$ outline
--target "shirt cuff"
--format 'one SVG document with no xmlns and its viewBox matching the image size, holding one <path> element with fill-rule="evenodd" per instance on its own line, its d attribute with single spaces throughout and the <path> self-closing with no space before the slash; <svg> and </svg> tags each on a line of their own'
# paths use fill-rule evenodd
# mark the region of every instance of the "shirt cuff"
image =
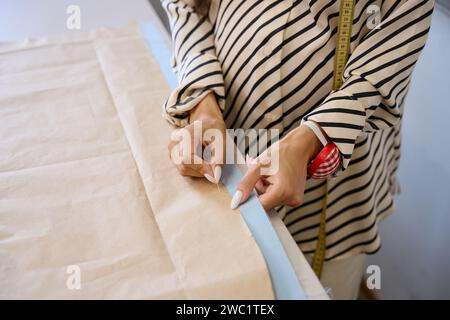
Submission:
<svg viewBox="0 0 450 320">
<path fill-rule="evenodd" d="M 216 58 L 212 55 L 203 53 L 192 59 L 184 61 L 183 64 L 172 66 L 177 75 L 179 84 L 169 95 L 163 106 L 163 115 L 171 124 L 182 127 L 188 124 L 189 115 L 191 110 L 207 95 L 211 92 L 214 92 L 221 111 L 225 109 L 225 97 L 223 76 L 220 65 Z"/>
<path fill-rule="evenodd" d="M 336 145 L 340 152 L 342 157 L 342 164 L 341 169 L 345 170 L 349 163 L 353 152 L 357 137 L 361 134 L 366 122 L 366 115 L 364 107 L 358 99 L 352 95 L 342 90 L 340 90 L 330 94 L 324 102 L 320 106 L 304 117 L 304 120 L 311 120 L 317 123 L 327 135 L 329 139 Z"/>
</svg>

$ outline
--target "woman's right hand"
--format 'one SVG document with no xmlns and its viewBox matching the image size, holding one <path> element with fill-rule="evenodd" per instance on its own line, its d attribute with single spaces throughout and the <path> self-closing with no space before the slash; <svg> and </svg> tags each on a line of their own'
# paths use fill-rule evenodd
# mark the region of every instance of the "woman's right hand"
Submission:
<svg viewBox="0 0 450 320">
<path fill-rule="evenodd" d="M 220 109 L 216 99 L 214 93 L 210 93 L 191 111 L 189 119 L 189 125 L 172 133 L 168 146 L 170 158 L 175 164 L 181 175 L 195 177 L 204 177 L 212 183 L 218 183 L 220 179 L 225 156 L 225 138 L 226 126 Z M 208 152 L 203 152 L 206 148 Z"/>
</svg>

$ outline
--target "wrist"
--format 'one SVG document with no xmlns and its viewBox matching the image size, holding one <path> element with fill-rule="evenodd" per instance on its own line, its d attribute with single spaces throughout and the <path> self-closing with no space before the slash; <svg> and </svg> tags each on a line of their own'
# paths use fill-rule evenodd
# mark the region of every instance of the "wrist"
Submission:
<svg viewBox="0 0 450 320">
<path fill-rule="evenodd" d="M 189 123 L 191 123 L 198 120 L 202 121 L 203 120 L 219 120 L 223 121 L 222 113 L 219 107 L 214 93 L 210 92 L 191 110 L 189 118 Z"/>
<path fill-rule="evenodd" d="M 290 132 L 286 137 L 289 142 L 289 144 L 293 151 L 299 155 L 297 156 L 305 157 L 308 164 L 312 161 L 322 149 L 323 145 L 312 130 L 306 126 L 301 125 Z"/>
</svg>

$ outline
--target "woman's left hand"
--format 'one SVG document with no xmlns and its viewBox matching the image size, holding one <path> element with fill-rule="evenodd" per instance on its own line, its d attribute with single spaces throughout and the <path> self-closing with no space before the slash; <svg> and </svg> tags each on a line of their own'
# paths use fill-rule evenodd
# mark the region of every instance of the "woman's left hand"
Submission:
<svg viewBox="0 0 450 320">
<path fill-rule="evenodd" d="M 306 126 L 303 125 L 293 130 L 282 139 L 259 156 L 249 167 L 245 175 L 241 180 L 239 185 L 231 201 L 231 208 L 234 209 L 247 200 L 251 194 L 254 187 L 259 195 L 260 202 L 266 211 L 281 205 L 298 206 L 303 202 L 303 198 L 307 175 L 307 167 L 311 160 L 320 152 L 322 145 L 312 130 Z M 278 169 L 272 174 L 264 176 L 261 172 L 264 166 L 269 165 L 270 155 L 273 151 L 278 153 Z"/>
</svg>

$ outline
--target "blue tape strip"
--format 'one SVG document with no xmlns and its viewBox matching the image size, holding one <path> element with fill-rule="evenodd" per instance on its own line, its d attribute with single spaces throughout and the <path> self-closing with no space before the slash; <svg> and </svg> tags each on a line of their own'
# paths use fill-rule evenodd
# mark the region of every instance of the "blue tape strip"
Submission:
<svg viewBox="0 0 450 320">
<path fill-rule="evenodd" d="M 250 198 L 238 208 L 242 215 L 260 248 L 263 254 L 271 276 L 272 284 L 276 298 L 281 300 L 294 299 L 301 300 L 305 299 L 305 295 L 299 283 L 294 270 L 284 249 L 267 215 L 256 196 L 254 191 Z M 236 165 L 226 164 L 223 169 L 223 178 L 221 179 L 230 194 L 234 194 L 239 183 L 242 177 L 242 173 Z"/>
<path fill-rule="evenodd" d="M 170 50 L 167 46 L 166 41 L 162 37 L 159 31 L 153 24 L 149 23 L 141 23 L 140 28 L 151 50 L 153 55 L 156 59 L 160 65 L 162 73 L 163 73 L 169 85 L 173 89 L 178 86 L 178 81 L 176 77 L 171 68 L 169 58 L 172 54 Z"/>
<path fill-rule="evenodd" d="M 254 237 L 265 259 L 270 275 L 275 297 L 282 300 L 302 300 L 306 299 L 304 292 L 299 283 L 294 270 L 284 249 L 267 215 L 254 193 L 247 202 L 241 205 L 239 209 L 242 215 Z M 171 53 L 156 27 L 150 23 L 141 23 L 141 29 L 153 54 L 160 65 L 161 69 L 171 88 L 175 88 L 178 84 L 177 80 L 171 69 L 168 57 L 171 57 Z M 242 173 L 236 165 L 226 164 L 223 169 L 222 181 L 230 194 L 234 193 L 242 177 Z"/>
</svg>

